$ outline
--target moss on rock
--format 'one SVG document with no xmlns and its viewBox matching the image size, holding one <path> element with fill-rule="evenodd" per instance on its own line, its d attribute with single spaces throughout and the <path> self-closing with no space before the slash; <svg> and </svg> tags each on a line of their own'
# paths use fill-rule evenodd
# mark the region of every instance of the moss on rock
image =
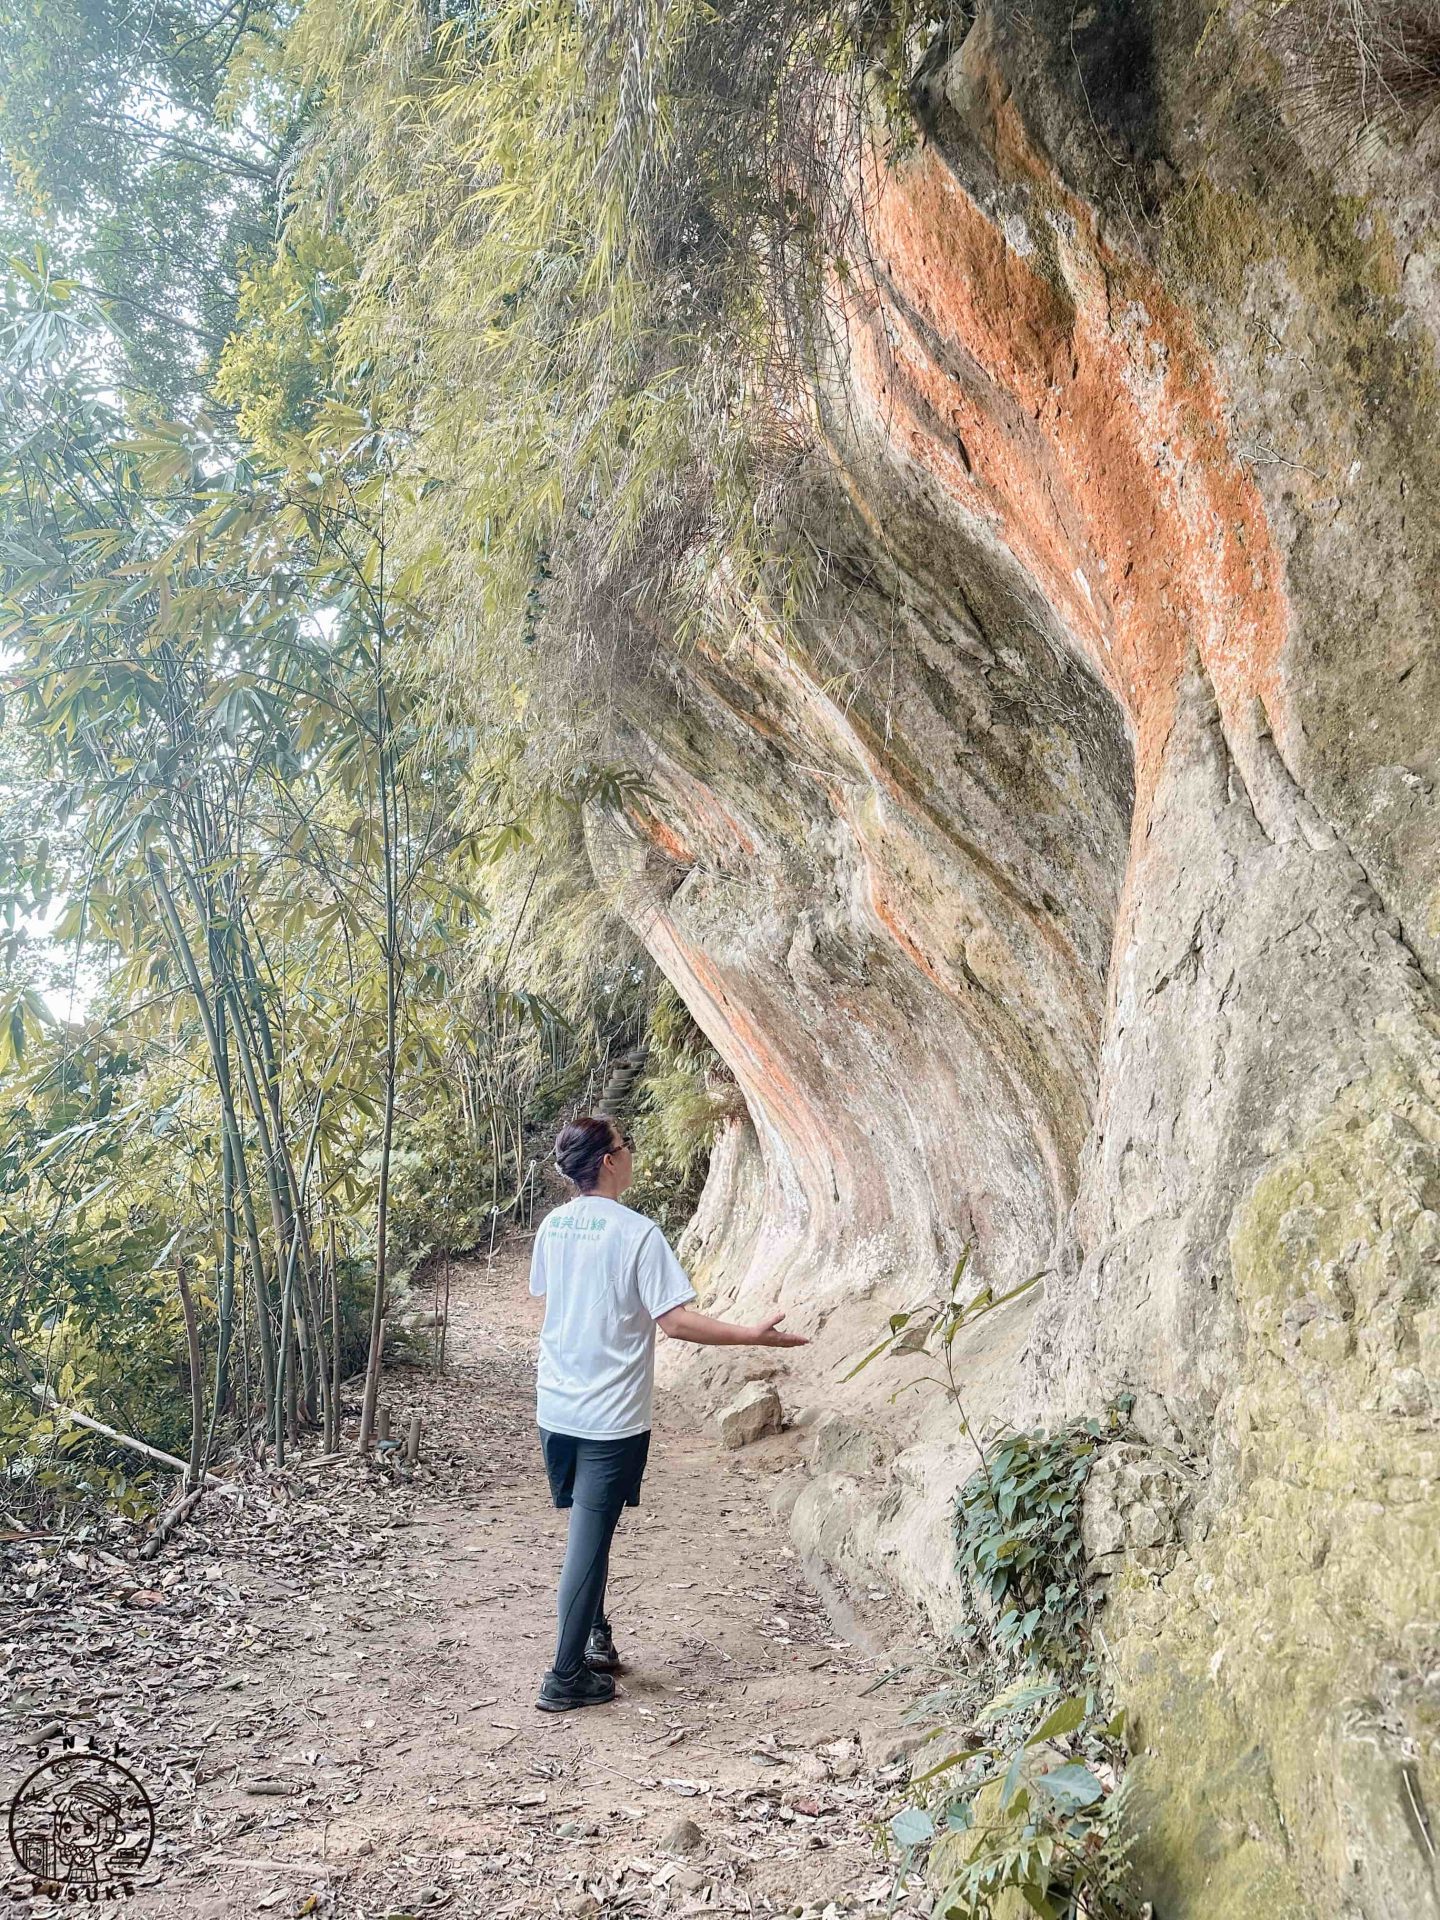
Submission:
<svg viewBox="0 0 1440 1920">
<path fill-rule="evenodd" d="M 1417 1917 L 1440 1911 L 1425 1828 L 1440 1799 L 1440 1696 L 1429 1679 L 1440 1600 L 1440 1445 L 1419 1348 L 1432 1337 L 1435 1258 L 1440 1241 L 1440 1117 L 1398 1062 L 1394 1071 L 1349 1088 L 1326 1119 L 1257 1181 L 1231 1223 L 1232 1276 L 1244 1333 L 1230 1412 L 1238 1450 L 1211 1491 L 1212 1525 L 1201 1526 L 1174 1571 L 1155 1584 L 1132 1572 L 1111 1594 L 1106 1626 L 1139 1745 L 1146 1811 L 1143 1863 L 1159 1912 L 1208 1920 L 1335 1910 L 1334 1888 L 1351 1887 L 1356 1915 Z"/>
</svg>

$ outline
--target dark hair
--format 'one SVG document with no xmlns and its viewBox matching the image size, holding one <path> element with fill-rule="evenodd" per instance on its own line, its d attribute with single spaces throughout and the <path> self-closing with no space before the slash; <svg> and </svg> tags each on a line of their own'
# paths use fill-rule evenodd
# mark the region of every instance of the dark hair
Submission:
<svg viewBox="0 0 1440 1920">
<path fill-rule="evenodd" d="M 606 1117 L 579 1115 L 563 1126 L 555 1141 L 554 1158 L 559 1169 L 583 1194 L 594 1190 L 605 1155 L 614 1150 L 618 1142 L 619 1128 Z"/>
</svg>

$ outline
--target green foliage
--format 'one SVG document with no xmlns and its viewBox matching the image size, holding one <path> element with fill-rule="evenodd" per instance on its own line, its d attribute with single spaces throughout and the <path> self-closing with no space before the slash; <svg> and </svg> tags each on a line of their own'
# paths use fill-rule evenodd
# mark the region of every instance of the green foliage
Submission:
<svg viewBox="0 0 1440 1920">
<path fill-rule="evenodd" d="M 470 883 L 483 858 L 482 835 L 455 817 L 453 791 L 475 766 L 474 740 L 418 676 L 410 583 L 387 563 L 386 512 L 392 477 L 385 441 L 333 402 L 317 409 L 299 459 L 278 470 L 232 456 L 204 424 L 151 420 L 139 431 L 117 410 L 77 312 L 75 291 L 40 258 L 3 288 L 6 465 L 0 483 L 0 618 L 12 656 L 10 715 L 62 796 L 84 881 L 73 886 L 55 936 L 100 946 L 112 957 L 105 1011 L 149 1051 L 146 1100 L 164 1180 L 135 1190 L 147 1204 L 138 1222 L 219 1276 L 216 1406 L 226 1397 L 238 1282 L 254 1296 L 259 1387 L 278 1424 L 292 1328 L 304 1331 L 312 1384 L 327 1377 L 314 1245 L 321 1212 L 362 1245 L 373 1220 L 376 1266 L 386 1269 L 388 1118 L 400 1078 L 422 1085 L 437 1056 L 404 980 L 441 981 L 444 956 L 484 912 Z M 28 1039 L 23 981 L 4 1032 Z M 18 910 L 40 883 L 12 862 Z"/>
<path fill-rule="evenodd" d="M 7 0 L 0 10 L 0 183 L 0 252 L 27 251 L 43 238 L 63 246 L 66 268 L 111 360 L 124 367 L 126 383 L 171 402 L 195 394 L 209 358 L 220 351 L 235 312 L 237 259 L 243 246 L 263 244 L 272 223 L 278 178 L 291 134 L 292 104 L 265 78 L 266 49 L 274 8 L 248 0 L 181 0 L 138 8 L 122 0 L 89 0 L 82 6 Z M 235 63 L 244 62 L 250 76 L 243 113 L 229 95 Z"/>
<path fill-rule="evenodd" d="M 1001 1651 L 1063 1671 L 1083 1663 L 1088 1651 L 1084 1548 L 1081 1529 L 1084 1486 L 1099 1448 L 1122 1433 L 1130 1402 L 1124 1401 L 1107 1410 L 1104 1422 L 1091 1419 L 1048 1433 L 1042 1430 L 1005 1436 L 987 1446 L 983 1467 L 963 1486 L 956 1500 L 954 1533 L 960 1568 L 989 1602 L 995 1615 L 994 1634 Z"/>
<path fill-rule="evenodd" d="M 9 1519 L 25 1528 L 48 1529 L 103 1509 L 129 1521 L 144 1521 L 164 1502 L 160 1477 L 131 1453 L 125 1453 L 56 1414 L 37 1413 L 33 1400 L 0 1382 L 0 1503 Z"/>
<path fill-rule="evenodd" d="M 935 1910 L 949 1920 L 994 1920 L 1006 1895 L 1043 1920 L 1135 1920 L 1141 1910 L 1132 1893 L 1129 1861 L 1133 1840 L 1128 1816 L 1126 1784 L 1106 1764 L 1071 1760 L 1049 1765 L 1034 1758 L 1029 1744 L 993 1753 L 998 1766 L 971 1793 L 953 1802 L 943 1815 L 944 1829 L 956 1842 L 940 1856 L 947 1863 Z"/>
<path fill-rule="evenodd" d="M 959 1399 L 959 1391 L 950 1355 L 956 1336 L 979 1317 L 1027 1295 L 1046 1275 L 1041 1271 L 997 1296 L 989 1283 L 967 1298 L 961 1297 L 973 1250 L 969 1244 L 963 1247 L 946 1282 L 913 1307 L 890 1315 L 886 1335 L 841 1377 L 847 1381 L 882 1357 L 919 1352 L 940 1356 L 947 1369 L 947 1380 L 928 1374 L 912 1378 L 890 1398 L 925 1382 L 941 1386 L 960 1414 L 963 1431 L 970 1432 Z"/>
<path fill-rule="evenodd" d="M 235 405 L 237 430 L 263 461 L 283 466 L 287 448 L 313 428 L 334 386 L 336 333 L 349 298 L 354 269 L 350 249 L 341 237 L 295 227 L 275 254 L 252 257 L 242 279 L 233 329 L 215 383 L 220 398 Z"/>
<path fill-rule="evenodd" d="M 1025 1911 L 1049 1920 L 1133 1920 L 1139 1912 L 1128 1873 L 1133 1831 L 1126 1807 L 1124 1716 L 1111 1710 L 1091 1644 L 1091 1617 L 1081 1525 L 1084 1486 L 1099 1448 L 1123 1432 L 1132 1402 L 1122 1396 L 1101 1419 L 982 1440 L 964 1411 L 952 1350 L 960 1331 L 1033 1290 L 1041 1273 L 999 1295 L 988 1285 L 967 1296 L 964 1284 L 972 1251 L 965 1247 L 946 1282 L 913 1308 L 890 1315 L 885 1336 L 848 1370 L 847 1380 L 884 1356 L 939 1356 L 945 1372 L 913 1375 L 891 1397 L 925 1383 L 940 1387 L 975 1450 L 979 1466 L 955 1496 L 954 1536 L 959 1567 L 990 1617 L 955 1680 L 912 1703 L 904 1715 L 949 1749 L 910 1779 L 907 1801 L 888 1824 L 904 1868 L 923 1852 L 939 1887 L 934 1910 L 946 1920 L 1014 1920 Z M 985 1675 L 1006 1684 L 984 1700 Z"/>
<path fill-rule="evenodd" d="M 400 1124 L 392 1169 L 391 1202 L 394 1212 L 396 1262 L 403 1271 L 432 1252 L 458 1252 L 484 1244 L 492 1218 L 492 1168 L 490 1155 L 473 1134 L 456 1127 L 456 1113 L 449 1102 L 434 1102 Z"/>
<path fill-rule="evenodd" d="M 1122 1399 L 1100 1419 L 1002 1437 L 984 1448 L 982 1468 L 965 1483 L 955 1502 L 957 1562 L 992 1614 L 991 1637 L 1001 1659 L 1022 1666 L 1021 1677 L 968 1718 L 976 1730 L 966 1745 L 927 1768 L 911 1786 L 942 1782 L 939 1825 L 961 1839 L 942 1855 L 947 1880 L 940 1910 L 958 1920 L 990 1920 L 1003 1893 L 1018 1894 L 1030 1911 L 1057 1919 L 1125 1920 L 1136 1912 L 1127 1866 L 1134 1834 L 1125 1807 L 1123 1716 L 1110 1708 L 1091 1643 L 1091 1613 L 1081 1528 L 1083 1490 L 1098 1449 L 1124 1432 L 1130 1402 Z"/>
<path fill-rule="evenodd" d="M 1079 1657 L 1087 1636 L 1079 1610 L 1055 1595 L 1048 1635 L 1031 1635 L 1027 1670 L 982 1704 L 975 1705 L 976 1667 L 966 1669 L 959 1682 L 912 1704 L 904 1718 L 929 1726 L 943 1756 L 924 1765 L 908 1782 L 908 1803 L 890 1822 L 890 1836 L 901 1849 L 903 1864 L 926 1850 L 937 1891 L 935 1911 L 950 1920 L 1008 1920 L 1024 1910 L 1054 1920 L 1135 1920 L 1140 1912 L 1129 1864 L 1135 1836 L 1128 1803 L 1123 1713 L 1112 1712 L 1092 1660 Z M 1060 1654 L 1064 1678 L 1039 1658 L 1041 1645 Z M 1068 1628 L 1078 1637 L 1067 1645 L 1058 1636 Z"/>
<path fill-rule="evenodd" d="M 164 1215 L 174 1190 L 168 1163 L 171 1149 L 155 1116 L 140 1103 L 141 1060 L 101 1035 L 88 1039 L 52 1026 L 0 1080 L 0 1456 L 5 1504 L 33 1524 L 45 1524 L 67 1508 L 104 1502 L 136 1515 L 158 1497 L 155 1476 L 136 1456 L 39 1407 L 31 1382 L 42 1379 L 62 1402 L 183 1456 L 189 1441 L 189 1392 L 185 1337 L 171 1274 L 156 1267 L 169 1231 Z"/>
<path fill-rule="evenodd" d="M 744 1101 L 733 1079 L 668 981 L 659 983 L 646 1027 L 646 1065 L 634 1092 L 635 1179 L 625 1203 L 656 1220 L 673 1240 L 693 1214 L 708 1172 L 710 1153 L 717 1131 L 726 1120 L 744 1113 Z"/>
<path fill-rule="evenodd" d="M 773 618 L 798 590 L 800 562 L 781 529 L 783 489 L 808 458 L 811 388 L 841 327 L 845 257 L 864 245 L 855 220 L 857 172 L 912 131 L 905 84 L 925 46 L 964 7 L 809 0 L 717 10 L 699 0 L 615 0 L 578 10 L 571 0 L 516 0 L 425 15 L 401 0 L 308 0 L 287 40 L 289 84 L 324 108 L 295 177 L 293 232 L 337 231 L 354 254 L 356 277 L 338 335 L 337 376 L 347 390 L 366 389 L 374 418 L 407 434 L 416 510 L 396 519 L 400 549 L 430 554 L 424 592 L 446 660 L 482 668 L 497 698 L 522 685 L 539 750 L 574 757 L 604 738 L 621 672 L 679 635 L 726 629 L 736 606 L 757 603 Z M 247 382 L 231 347 L 223 380 L 236 399 Z"/>
<path fill-rule="evenodd" d="M 1124 1777 L 1123 1715 L 1106 1716 L 1095 1688 L 1067 1694 L 1057 1682 L 1043 1677 L 1016 1681 L 978 1707 L 966 1700 L 962 1740 L 911 1779 L 911 1803 L 891 1818 L 888 1830 L 905 1863 L 926 1850 L 937 1891 L 935 1912 L 954 1920 L 1008 1920 L 1023 1910 L 1055 1920 L 1133 1920 L 1139 1910 L 1131 1892 L 1128 1864 L 1133 1838 Z M 965 1689 L 951 1689 L 915 1704 L 905 1718 L 923 1721 Z"/>
</svg>

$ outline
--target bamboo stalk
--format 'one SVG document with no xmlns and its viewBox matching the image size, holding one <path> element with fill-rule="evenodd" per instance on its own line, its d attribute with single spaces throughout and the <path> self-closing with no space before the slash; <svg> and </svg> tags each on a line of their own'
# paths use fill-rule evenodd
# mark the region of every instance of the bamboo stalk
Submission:
<svg viewBox="0 0 1440 1920">
<path fill-rule="evenodd" d="M 395 1118 L 400 971 L 395 822 L 392 815 L 395 775 L 384 678 L 385 608 L 385 544 L 378 539 L 378 593 L 371 596 L 375 612 L 375 672 L 378 792 L 381 813 L 385 931 L 383 957 L 385 964 L 386 1020 L 383 1111 L 376 1209 L 376 1252 L 370 1336 L 359 1440 L 361 1452 L 370 1451 L 378 1395 L 387 1295 L 389 1181 Z"/>
<path fill-rule="evenodd" d="M 187 1337 L 192 1415 L 192 1430 L 189 1465 L 185 1485 L 194 1488 L 199 1481 L 206 1442 L 202 1374 L 202 1361 L 196 1313 L 185 1270 L 183 1255 L 176 1253 L 176 1278 Z"/>
<path fill-rule="evenodd" d="M 193 1512 L 202 1500 L 204 1489 L 197 1486 L 187 1493 L 161 1516 L 151 1536 L 141 1545 L 138 1557 L 143 1560 L 154 1559 L 165 1541 Z"/>
<path fill-rule="evenodd" d="M 32 1391 L 40 1397 L 46 1409 L 119 1445 L 169 1467 L 188 1473 L 187 1463 L 170 1454 L 61 1403 L 49 1388 L 39 1381 L 31 1381 Z M 222 1478 L 207 1471 L 203 1476 L 204 1485 L 219 1487 L 225 1484 Z"/>
<path fill-rule="evenodd" d="M 275 1355 L 265 1296 L 263 1260 L 248 1173 L 228 1069 L 217 1028 L 193 952 L 186 937 L 176 901 L 164 877 L 158 858 L 151 852 L 149 871 L 173 948 L 183 970 L 200 1018 L 217 1081 L 223 1122 L 232 1142 L 233 1159 L 251 1259 L 255 1270 L 252 1275 L 261 1341 L 261 1355 L 267 1404 L 273 1401 L 275 1386 Z"/>
<path fill-rule="evenodd" d="M 289 1364 L 292 1333 L 297 1340 L 303 1336 L 303 1324 L 295 1306 L 294 1292 L 297 1269 L 301 1253 L 301 1212 L 315 1157 L 324 1102 L 324 1084 L 317 1099 L 298 1188 L 298 1205 L 295 1212 L 282 1288 L 281 1305 L 282 1340 L 280 1394 L 277 1398 L 275 1425 L 277 1464 L 284 1464 L 284 1445 L 279 1400 L 284 1398 L 291 1441 L 298 1439 L 298 1409 L 296 1405 L 296 1382 Z"/>
<path fill-rule="evenodd" d="M 236 1231 L 231 1143 L 227 1132 L 222 1129 L 222 1254 L 218 1317 L 215 1387 L 203 1456 L 207 1462 L 212 1455 L 216 1425 L 228 1397 L 233 1402 L 233 1385 L 230 1375 L 230 1357 L 234 1323 L 234 1277 L 236 1246 Z"/>
<path fill-rule="evenodd" d="M 339 1449 L 341 1428 L 342 1331 L 339 1296 L 337 1241 L 333 1214 L 327 1206 L 328 1223 L 331 1326 L 331 1371 L 326 1442 L 327 1449 Z"/>
<path fill-rule="evenodd" d="M 448 1340 L 448 1332 L 451 1276 L 450 1258 L 447 1252 L 445 1261 L 444 1284 L 444 1313 L 440 1328 L 439 1343 L 439 1355 L 440 1371 L 444 1370 Z"/>
</svg>

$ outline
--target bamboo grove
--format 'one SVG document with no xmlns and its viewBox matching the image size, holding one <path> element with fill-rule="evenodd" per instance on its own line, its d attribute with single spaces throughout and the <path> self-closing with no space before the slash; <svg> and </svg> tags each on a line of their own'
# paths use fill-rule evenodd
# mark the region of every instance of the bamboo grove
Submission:
<svg viewBox="0 0 1440 1920">
<path fill-rule="evenodd" d="M 522 1055 L 557 1072 L 566 1060 L 559 1014 L 487 975 L 489 1081 L 452 1101 L 457 1048 L 441 1012 L 480 952 L 490 911 L 476 884 L 486 864 L 534 843 L 532 828 L 499 814 L 504 785 L 481 779 L 473 730 L 417 684 L 412 580 L 389 568 L 385 521 L 395 481 L 382 446 L 340 409 L 308 434 L 301 469 L 259 473 L 204 430 L 154 422 L 140 432 L 92 388 L 77 407 L 69 286 L 37 269 L 12 280 L 7 335 L 6 557 L 14 615 L 6 629 L 8 718 L 65 826 L 66 855 L 11 845 L 10 889 L 67 896 L 52 938 L 111 955 L 104 1000 L 129 1053 L 122 1069 L 108 1034 L 46 1032 L 33 984 L 12 979 L 5 1032 L 12 1094 L 53 1123 L 10 1149 L 7 1228 L 34 1242 L 39 1195 L 50 1197 L 54 1247 L 12 1264 L 9 1350 L 23 1380 L 41 1375 L 18 1335 L 55 1329 L 77 1246 L 132 1217 L 137 1158 L 161 1162 L 169 1191 L 148 1196 L 150 1266 L 173 1273 L 187 1321 L 198 1297 L 215 1324 L 208 1425 L 191 1433 L 190 1473 L 198 1474 L 223 1408 L 255 1408 L 280 1460 L 303 1417 L 336 1444 L 339 1371 L 346 1365 L 345 1258 L 360 1222 L 376 1276 L 393 1273 L 392 1204 L 398 1103 L 405 1085 L 421 1113 L 437 1098 L 477 1149 L 454 1174 L 471 1182 L 461 1240 L 485 1197 L 493 1214 L 514 1201 L 528 1152 L 504 1083 Z M 376 1283 L 362 1328 L 366 1373 L 361 1446 L 372 1438 L 387 1288 Z M 34 1289 L 49 1252 L 58 1290 Z"/>
<path fill-rule="evenodd" d="M 651 1211 L 676 1224 L 695 1197 L 715 1127 L 738 1106 L 733 1083 L 594 889 L 583 823 L 650 803 L 642 770 L 614 763 L 611 708 L 626 679 L 758 601 L 781 613 L 804 584 L 785 526 L 818 449 L 826 341 L 860 242 L 849 203 L 868 127 L 907 130 L 902 80 L 951 10 L 810 0 L 719 15 L 692 0 L 517 3 L 186 0 L 144 14 L 101 0 L 68 25 L 20 0 L 0 1 L 0 677 L 0 903 L 0 1447 L 11 1514 L 74 1498 L 146 1505 L 156 1488 L 123 1441 L 183 1457 L 191 1485 L 225 1446 L 339 1445 L 343 1401 L 362 1377 L 357 1444 L 373 1445 L 387 1331 L 429 1256 L 485 1244 L 534 1199 L 547 1126 L 629 1059 Z"/>
</svg>

